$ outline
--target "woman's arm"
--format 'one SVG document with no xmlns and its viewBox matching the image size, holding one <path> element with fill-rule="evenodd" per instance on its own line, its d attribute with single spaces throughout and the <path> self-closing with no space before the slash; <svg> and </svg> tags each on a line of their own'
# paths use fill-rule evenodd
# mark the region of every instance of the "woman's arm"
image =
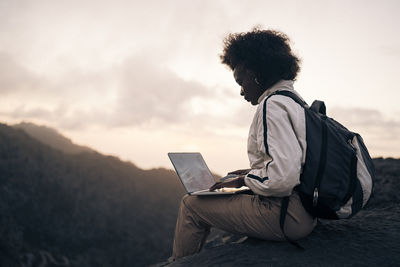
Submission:
<svg viewBox="0 0 400 267">
<path fill-rule="evenodd" d="M 291 194 L 292 190 L 299 182 L 303 158 L 303 149 L 305 152 L 305 120 L 304 111 L 302 107 L 289 98 L 284 96 L 274 96 L 268 99 L 265 109 L 260 107 L 258 121 L 253 130 L 256 131 L 257 141 L 256 150 L 253 154 L 256 165 L 245 177 L 245 183 L 251 190 L 257 194 L 268 196 L 287 196 Z M 263 101 L 260 105 L 264 105 Z"/>
</svg>

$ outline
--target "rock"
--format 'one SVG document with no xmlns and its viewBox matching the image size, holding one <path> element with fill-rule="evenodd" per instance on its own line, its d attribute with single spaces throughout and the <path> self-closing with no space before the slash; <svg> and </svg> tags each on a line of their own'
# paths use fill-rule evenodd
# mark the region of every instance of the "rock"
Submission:
<svg viewBox="0 0 400 267">
<path fill-rule="evenodd" d="M 198 254 L 180 259 L 168 266 L 296 266 L 397 266 L 400 261 L 400 207 L 396 205 L 388 207 L 362 211 L 351 219 L 338 221 L 321 221 L 310 236 L 299 242 L 306 249 L 302 252 L 287 242 L 271 242 L 258 240 L 250 238 L 243 243 L 222 245 L 206 248 Z"/>
<path fill-rule="evenodd" d="M 180 259 L 168 265 L 172 267 L 185 266 L 323 266 L 399 266 L 400 260 L 400 160 L 379 158 L 374 160 L 377 175 L 373 195 L 370 201 L 364 209 L 350 219 L 333 221 L 320 220 L 313 232 L 299 243 L 305 248 L 303 252 L 287 242 L 275 242 L 265 241 L 249 238 L 242 243 L 238 242 L 237 236 L 232 236 L 233 242 L 223 242 L 230 239 L 228 233 L 220 233 L 211 240 L 200 253 Z"/>
</svg>

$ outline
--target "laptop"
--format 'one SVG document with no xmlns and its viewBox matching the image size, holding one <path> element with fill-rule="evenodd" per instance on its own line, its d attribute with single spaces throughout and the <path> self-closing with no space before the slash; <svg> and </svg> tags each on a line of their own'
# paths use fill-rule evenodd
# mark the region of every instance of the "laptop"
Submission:
<svg viewBox="0 0 400 267">
<path fill-rule="evenodd" d="M 201 154 L 197 152 L 179 152 L 175 153 L 168 153 L 168 157 L 169 157 L 174 167 L 177 174 L 186 190 L 189 195 L 220 195 L 235 194 L 240 192 L 249 191 L 250 189 L 244 186 L 239 188 L 224 188 L 218 189 L 214 191 L 210 191 L 209 188 L 216 183 L 216 180 L 209 169 L 204 160 Z M 228 175 L 220 179 L 220 181 L 234 178 L 239 176 L 237 175 Z"/>
</svg>

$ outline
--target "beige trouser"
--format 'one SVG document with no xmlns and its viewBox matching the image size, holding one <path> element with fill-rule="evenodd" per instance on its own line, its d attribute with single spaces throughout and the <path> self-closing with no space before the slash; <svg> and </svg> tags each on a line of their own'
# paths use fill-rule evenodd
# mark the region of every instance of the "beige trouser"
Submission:
<svg viewBox="0 0 400 267">
<path fill-rule="evenodd" d="M 181 202 L 180 208 L 175 231 L 172 260 L 193 254 L 200 251 L 210 231 L 211 226 L 233 233 L 242 234 L 261 239 L 278 241 L 285 240 L 279 224 L 280 216 L 281 198 L 269 197 L 263 197 L 256 195 L 239 194 L 235 195 L 203 196 L 193 196 L 185 195 Z M 304 237 L 311 233 L 316 224 L 316 220 L 305 211 L 300 201 L 298 194 L 294 193 L 290 198 L 284 229 L 287 236 L 293 240 L 296 240 Z"/>
</svg>

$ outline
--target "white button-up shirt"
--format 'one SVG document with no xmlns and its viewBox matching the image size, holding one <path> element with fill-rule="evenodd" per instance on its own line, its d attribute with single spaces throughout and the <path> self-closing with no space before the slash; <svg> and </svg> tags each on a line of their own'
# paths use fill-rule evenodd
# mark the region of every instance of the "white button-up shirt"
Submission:
<svg viewBox="0 0 400 267">
<path fill-rule="evenodd" d="M 289 80 L 282 80 L 262 94 L 258 100 L 259 104 L 249 131 L 248 144 L 248 154 L 251 170 L 245 178 L 245 184 L 256 194 L 267 196 L 287 196 L 291 194 L 294 187 L 300 183 L 300 175 L 305 161 L 306 151 L 306 130 L 304 109 L 290 98 L 282 95 L 275 95 L 268 98 L 269 95 L 276 91 L 284 90 L 288 90 L 292 91 L 298 95 L 293 88 L 293 81 Z M 268 97 L 266 105 L 265 102 Z"/>
</svg>

